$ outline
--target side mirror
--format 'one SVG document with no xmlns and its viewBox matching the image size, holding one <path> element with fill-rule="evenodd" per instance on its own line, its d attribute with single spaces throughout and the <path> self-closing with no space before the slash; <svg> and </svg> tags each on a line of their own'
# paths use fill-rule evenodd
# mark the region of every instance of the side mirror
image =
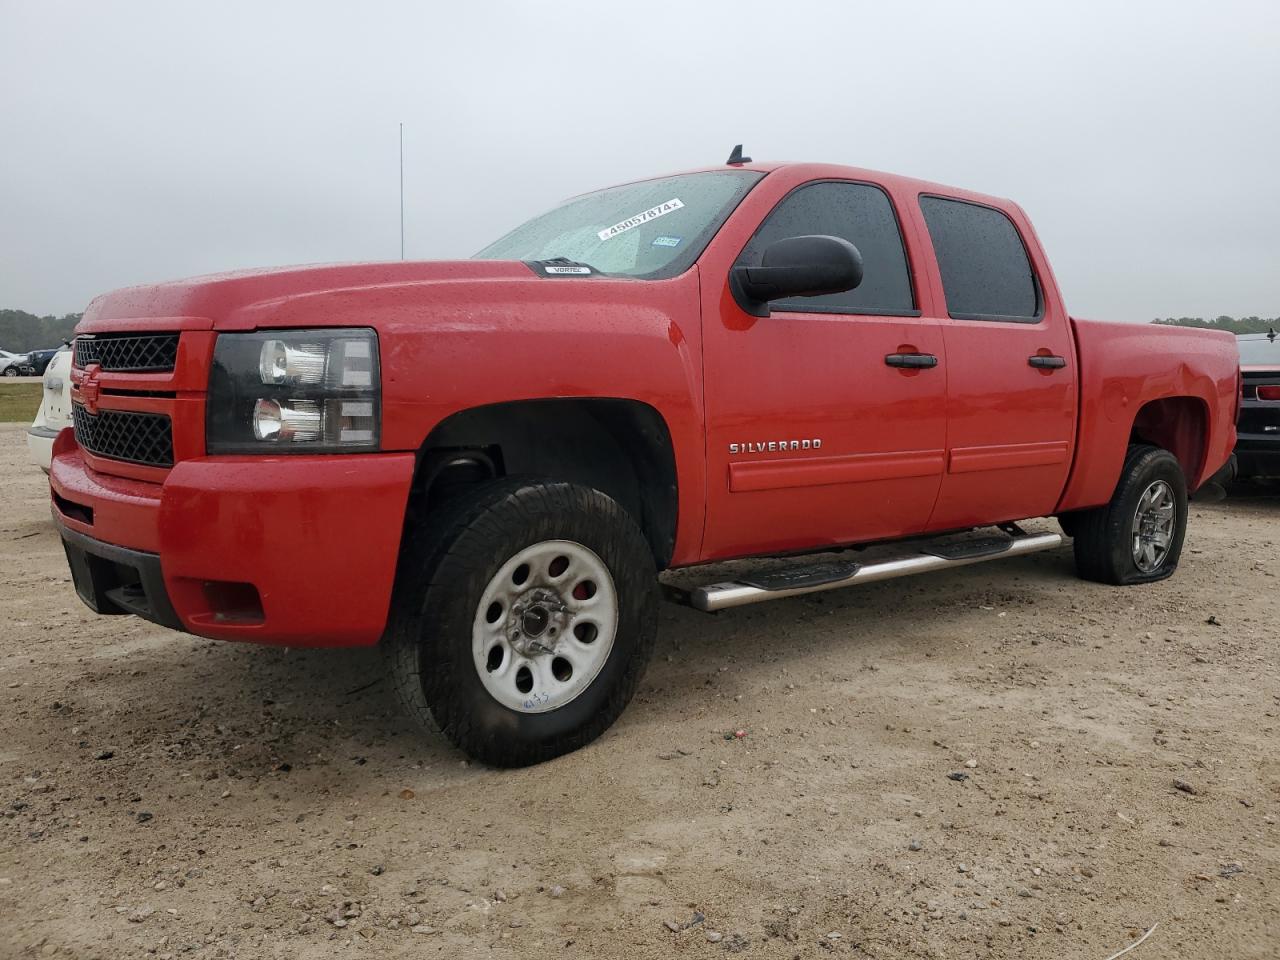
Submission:
<svg viewBox="0 0 1280 960">
<path fill-rule="evenodd" d="M 799 296 L 815 296 L 842 292 L 856 288 L 863 279 L 863 266 L 861 254 L 853 244 L 841 238 L 821 235 L 810 235 L 786 238 L 773 243 L 764 249 L 761 265 L 757 267 L 734 266 L 730 274 L 730 284 L 736 301 L 747 313 L 761 317 L 769 316 L 768 303 L 774 300 Z"/>
</svg>

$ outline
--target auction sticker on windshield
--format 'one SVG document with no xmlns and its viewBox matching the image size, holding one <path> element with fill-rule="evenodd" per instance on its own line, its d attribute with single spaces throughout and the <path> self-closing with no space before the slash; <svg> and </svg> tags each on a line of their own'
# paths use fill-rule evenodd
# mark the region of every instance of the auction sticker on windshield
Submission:
<svg viewBox="0 0 1280 960">
<path fill-rule="evenodd" d="M 598 236 L 601 241 L 605 241 L 666 214 L 682 208 L 684 205 L 680 199 L 673 198 L 598 232 Z"/>
</svg>

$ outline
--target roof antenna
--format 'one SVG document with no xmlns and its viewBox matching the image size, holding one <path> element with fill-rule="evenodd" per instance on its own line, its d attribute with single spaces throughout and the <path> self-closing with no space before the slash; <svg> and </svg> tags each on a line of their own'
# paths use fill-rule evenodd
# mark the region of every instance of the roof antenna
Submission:
<svg viewBox="0 0 1280 960">
<path fill-rule="evenodd" d="M 727 161 L 727 165 L 739 165 L 752 162 L 750 157 L 744 157 L 742 152 L 743 148 L 743 144 L 737 144 L 733 149 Z"/>
</svg>

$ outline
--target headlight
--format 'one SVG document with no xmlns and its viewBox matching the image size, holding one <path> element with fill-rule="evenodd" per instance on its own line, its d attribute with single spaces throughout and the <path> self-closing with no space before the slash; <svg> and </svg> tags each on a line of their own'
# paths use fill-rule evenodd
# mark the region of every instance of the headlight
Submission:
<svg viewBox="0 0 1280 960">
<path fill-rule="evenodd" d="M 263 342 L 259 360 L 259 370 L 263 384 L 318 384 L 323 380 L 327 359 L 327 350 L 323 344 L 302 344 L 294 347 L 282 339 L 274 339 Z"/>
<path fill-rule="evenodd" d="M 216 342 L 207 403 L 206 446 L 208 453 L 284 453 L 353 452 L 378 449 L 380 429 L 380 367 L 376 334 L 367 328 L 281 330 L 242 334 L 220 334 Z"/>
</svg>

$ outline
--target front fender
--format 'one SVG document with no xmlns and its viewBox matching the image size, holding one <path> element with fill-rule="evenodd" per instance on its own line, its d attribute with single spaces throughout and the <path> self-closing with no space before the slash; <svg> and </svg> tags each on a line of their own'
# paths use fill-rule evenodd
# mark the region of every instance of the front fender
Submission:
<svg viewBox="0 0 1280 960">
<path fill-rule="evenodd" d="M 357 289 L 311 298 L 310 304 L 277 304 L 272 317 L 289 325 L 320 313 L 377 329 L 382 371 L 382 450 L 417 451 L 436 426 L 456 412 L 511 402 L 560 398 L 601 398 L 639 401 L 659 412 L 671 437 L 679 490 L 674 563 L 691 562 L 700 550 L 705 502 L 705 466 L 699 280 L 696 266 L 679 277 L 659 282 L 602 278 L 560 279 L 529 277 Z"/>
</svg>

